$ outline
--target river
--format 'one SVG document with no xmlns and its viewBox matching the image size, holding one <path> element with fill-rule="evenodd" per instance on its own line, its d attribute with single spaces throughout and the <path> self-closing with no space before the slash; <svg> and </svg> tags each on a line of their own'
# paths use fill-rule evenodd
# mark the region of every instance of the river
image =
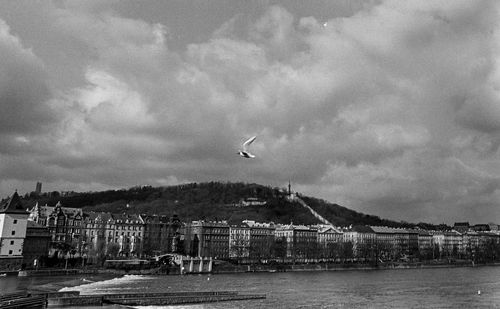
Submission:
<svg viewBox="0 0 500 309">
<path fill-rule="evenodd" d="M 397 270 L 362 270 L 318 272 L 254 273 L 206 275 L 166 276 L 145 276 L 129 275 L 117 278 L 99 276 L 77 277 L 0 277 L 0 290 L 5 291 L 27 288 L 32 289 L 40 288 L 58 290 L 79 290 L 83 294 L 130 292 L 202 291 L 231 290 L 243 293 L 265 293 L 268 298 L 261 300 L 239 301 L 176 307 L 171 308 L 345 308 L 500 308 L 500 267 L 487 266 L 472 268 L 403 269 Z"/>
</svg>

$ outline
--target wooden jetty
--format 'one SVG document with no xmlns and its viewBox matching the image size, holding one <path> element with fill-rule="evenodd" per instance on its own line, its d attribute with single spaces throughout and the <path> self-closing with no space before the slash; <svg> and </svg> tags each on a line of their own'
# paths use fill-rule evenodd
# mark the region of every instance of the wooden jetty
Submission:
<svg viewBox="0 0 500 309">
<path fill-rule="evenodd" d="M 128 293 L 108 294 L 80 295 L 78 291 L 70 291 L 66 292 L 55 292 L 32 294 L 45 298 L 49 308 L 79 306 L 100 306 L 108 304 L 115 304 L 129 306 L 159 306 L 183 304 L 189 304 L 227 301 L 259 299 L 266 299 L 266 294 L 241 294 L 235 291 L 211 291 L 189 292 L 148 293 Z"/>
<path fill-rule="evenodd" d="M 47 304 L 47 300 L 45 295 L 33 295 L 25 291 L 17 291 L 19 292 L 4 293 L 0 295 L 0 308 L 5 309 L 31 308 L 35 309 L 42 308 L 46 308 Z"/>
</svg>

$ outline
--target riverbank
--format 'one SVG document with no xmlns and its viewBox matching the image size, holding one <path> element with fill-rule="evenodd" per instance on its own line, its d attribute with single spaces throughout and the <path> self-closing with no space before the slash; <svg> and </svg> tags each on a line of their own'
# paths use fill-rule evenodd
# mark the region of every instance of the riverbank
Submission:
<svg viewBox="0 0 500 309">
<path fill-rule="evenodd" d="M 473 264 L 469 261 L 461 261 L 452 263 L 437 262 L 431 263 L 423 263 L 419 262 L 413 263 L 381 263 L 377 265 L 354 263 L 347 263 L 343 264 L 337 263 L 286 264 L 267 265 L 263 264 L 249 265 L 236 265 L 228 263 L 223 263 L 218 265 L 214 265 L 211 274 L 223 274 L 257 272 L 267 272 L 271 273 L 278 272 L 323 271 L 369 270 L 411 269 L 471 267 L 494 266 L 500 266 L 500 262 L 490 263 Z M 50 269 L 30 270 L 15 272 L 9 272 L 7 276 L 34 277 L 67 276 L 90 276 L 108 278 L 114 278 L 119 276 L 132 275 L 180 275 L 180 268 L 175 267 L 168 267 L 134 270 L 112 269 Z"/>
<path fill-rule="evenodd" d="M 447 263 L 385 263 L 376 265 L 364 264 L 348 264 L 328 263 L 306 264 L 296 264 L 270 265 L 226 265 L 214 267 L 212 274 L 240 273 L 249 272 L 289 272 L 312 271 L 335 271 L 358 270 L 380 270 L 403 269 L 417 269 L 440 268 L 474 267 L 491 266 L 500 266 L 500 263 L 490 263 L 474 264 L 464 261 L 463 262 Z"/>
<path fill-rule="evenodd" d="M 471 267 L 492 266 L 500 266 L 500 262 L 474 264 L 468 262 L 440 263 L 423 263 L 419 262 L 411 263 L 381 263 L 377 265 L 357 263 L 348 263 L 344 264 L 334 263 L 287 264 L 283 264 L 267 265 L 263 264 L 247 265 L 236 265 L 228 263 L 213 266 L 212 274 L 223 273 L 262 272 L 306 271 L 320 271 L 353 270 L 402 269 L 427 268 Z M 115 269 L 52 269 L 30 270 L 15 272 L 7 272 L 9 276 L 13 275 L 26 276 L 50 276 L 73 275 L 87 274 L 91 275 L 106 274 L 127 275 L 125 274 L 142 275 L 179 275 L 181 270 L 177 267 L 157 268 L 133 270 Z"/>
</svg>

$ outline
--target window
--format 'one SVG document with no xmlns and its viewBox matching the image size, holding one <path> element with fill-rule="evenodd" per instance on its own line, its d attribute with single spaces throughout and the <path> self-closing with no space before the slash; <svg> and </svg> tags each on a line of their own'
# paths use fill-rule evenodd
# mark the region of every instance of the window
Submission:
<svg viewBox="0 0 500 309">
<path fill-rule="evenodd" d="M 14 252 L 12 250 L 9 250 L 9 255 L 10 255 Z"/>
<path fill-rule="evenodd" d="M 15 231 L 13 231 L 12 230 L 11 235 L 15 235 Z"/>
<path fill-rule="evenodd" d="M 9 243 L 12 245 L 14 245 L 14 241 L 13 240 Z"/>
<path fill-rule="evenodd" d="M 17 219 L 14 219 L 13 222 L 13 224 L 17 224 Z"/>
</svg>

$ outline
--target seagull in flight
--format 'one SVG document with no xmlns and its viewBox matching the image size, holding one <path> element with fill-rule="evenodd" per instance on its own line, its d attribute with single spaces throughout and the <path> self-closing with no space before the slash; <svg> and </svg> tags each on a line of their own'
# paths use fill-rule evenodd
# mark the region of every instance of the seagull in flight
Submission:
<svg viewBox="0 0 500 309">
<path fill-rule="evenodd" d="M 248 151 L 248 149 L 251 143 L 255 140 L 257 136 L 254 136 L 252 137 L 243 143 L 242 147 L 243 149 L 238 151 L 238 154 L 243 157 L 246 158 L 255 158 L 255 155 L 254 155 Z"/>
</svg>

